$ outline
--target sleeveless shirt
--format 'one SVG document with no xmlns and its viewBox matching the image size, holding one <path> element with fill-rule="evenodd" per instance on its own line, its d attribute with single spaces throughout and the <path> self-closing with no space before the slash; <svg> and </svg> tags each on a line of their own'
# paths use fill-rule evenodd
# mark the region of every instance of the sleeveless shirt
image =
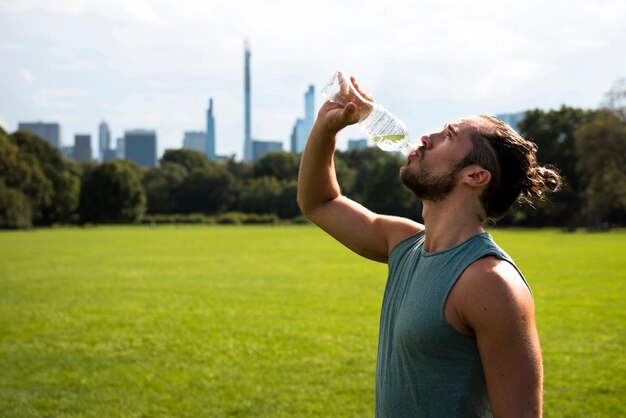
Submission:
<svg viewBox="0 0 626 418">
<path fill-rule="evenodd" d="M 465 269 L 480 258 L 491 255 L 510 263 L 519 271 L 509 256 L 497 246 L 488 233 L 480 233 L 453 247 L 439 252 L 429 253 L 423 249 L 425 235 L 423 231 L 400 242 L 392 251 L 389 258 L 389 272 L 381 310 L 376 380 L 375 414 L 377 418 L 424 417 L 491 417 L 484 374 L 475 338 L 463 335 L 454 329 L 446 319 L 444 313 L 445 304 L 450 292 Z"/>
</svg>

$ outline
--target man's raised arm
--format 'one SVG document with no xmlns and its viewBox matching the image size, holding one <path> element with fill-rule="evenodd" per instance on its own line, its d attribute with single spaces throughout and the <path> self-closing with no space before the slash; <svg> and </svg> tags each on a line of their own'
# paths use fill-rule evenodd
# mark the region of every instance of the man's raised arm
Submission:
<svg viewBox="0 0 626 418">
<path fill-rule="evenodd" d="M 344 106 L 330 101 L 323 104 L 308 139 L 301 161 L 298 182 L 298 204 L 303 214 L 313 222 L 343 244 L 358 254 L 376 261 L 386 262 L 390 251 L 397 242 L 423 229 L 421 225 L 407 219 L 375 214 L 359 204 L 341 195 L 341 191 L 336 176 L 334 165 L 334 153 L 337 133 L 345 127 L 358 121 L 357 105 L 351 102 Z"/>
</svg>

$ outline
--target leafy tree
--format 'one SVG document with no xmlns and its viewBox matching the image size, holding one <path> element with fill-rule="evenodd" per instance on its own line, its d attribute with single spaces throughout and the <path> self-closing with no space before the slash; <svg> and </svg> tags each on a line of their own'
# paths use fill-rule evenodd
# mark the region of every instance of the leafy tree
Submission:
<svg viewBox="0 0 626 418">
<path fill-rule="evenodd" d="M 256 179 L 251 180 L 242 191 L 238 204 L 238 209 L 243 212 L 264 214 L 267 213 L 278 213 L 280 197 L 283 192 L 283 183 L 274 177 L 261 177 Z"/>
<path fill-rule="evenodd" d="M 513 208 L 510 216 L 498 222 L 502 224 L 513 223 L 532 226 L 548 225 L 571 226 L 578 223 L 584 200 L 584 194 L 586 179 L 579 176 L 577 169 L 578 156 L 576 152 L 574 133 L 582 125 L 593 119 L 595 111 L 563 106 L 557 110 L 545 111 L 538 109 L 527 111 L 525 117 L 518 125 L 520 133 L 526 138 L 536 143 L 538 147 L 537 159 L 540 165 L 554 165 L 565 179 L 565 185 L 560 192 L 552 196 L 549 202 L 539 202 L 535 207 L 526 205 Z"/>
<path fill-rule="evenodd" d="M 626 121 L 622 122 L 616 114 L 608 110 L 604 110 L 598 114 L 594 120 L 580 127 L 575 133 L 576 141 L 576 150 L 579 157 L 578 164 L 578 169 L 581 175 L 587 177 L 585 213 L 589 227 L 597 228 L 606 223 L 626 223 L 626 170 Z"/>
<path fill-rule="evenodd" d="M 282 182 L 282 190 L 280 194 L 277 198 L 277 208 L 275 213 L 282 219 L 288 219 L 293 218 L 301 214 L 300 210 L 297 204 L 297 181 Z"/>
<path fill-rule="evenodd" d="M 138 168 L 132 162 L 116 160 L 99 165 L 93 170 L 84 175 L 81 187 L 79 210 L 81 222 L 110 223 L 119 223 L 136 222 L 142 217 L 145 211 L 146 203 L 145 193 L 141 184 Z"/>
<path fill-rule="evenodd" d="M 48 183 L 50 188 L 43 199 L 36 198 L 37 202 L 34 206 L 34 220 L 36 224 L 47 225 L 57 222 L 67 223 L 71 221 L 77 207 L 79 199 L 80 181 L 80 168 L 74 163 L 63 160 L 59 151 L 37 136 L 29 132 L 23 131 L 17 131 L 11 135 L 11 139 L 19 147 L 22 160 L 34 166 L 33 158 L 36 160 Z"/>
<path fill-rule="evenodd" d="M 21 190 L 7 187 L 3 178 L 0 178 L 0 229 L 5 229 L 28 228 L 32 227 L 32 221 L 31 204 L 29 199 Z"/>
<path fill-rule="evenodd" d="M 537 157 L 540 164 L 551 164 L 556 166 L 567 180 L 569 185 L 575 190 L 579 190 L 579 180 L 576 167 L 577 161 L 574 133 L 581 125 L 592 120 L 595 115 L 593 111 L 563 106 L 558 110 L 545 111 L 537 109 L 528 111 L 519 125 L 520 134 L 536 143 L 538 147 Z"/>
<path fill-rule="evenodd" d="M 165 152 L 161 160 L 161 164 L 166 163 L 176 163 L 186 168 L 190 173 L 197 169 L 202 169 L 200 170 L 208 169 L 211 164 L 206 154 L 195 150 L 185 149 L 167 149 Z"/>
<path fill-rule="evenodd" d="M 389 155 L 385 158 L 381 158 L 374 161 L 369 174 L 363 193 L 363 204 L 371 210 L 380 213 L 405 217 L 417 220 L 421 220 L 421 211 L 422 207 L 421 202 L 417 197 L 404 186 L 399 178 L 399 169 L 402 164 L 402 160 L 392 155 Z"/>
<path fill-rule="evenodd" d="M 367 184 L 371 179 L 372 175 L 372 171 L 377 164 L 382 164 L 387 159 L 392 159 L 396 160 L 396 157 L 377 148 L 370 147 L 370 148 L 352 150 L 345 152 L 336 152 L 335 159 L 335 167 L 340 185 L 343 193 L 358 202 L 363 203 L 363 195 Z M 396 174 L 399 175 L 399 165 Z"/>
<path fill-rule="evenodd" d="M 347 166 L 349 165 L 340 157 L 334 159 L 335 169 L 336 175 L 343 194 L 354 198 L 356 194 L 354 188 L 355 190 L 355 185 L 359 171 L 355 168 Z"/>
<path fill-rule="evenodd" d="M 11 137 L 2 132 L 0 135 L 0 177 L 7 188 L 20 191 L 29 201 L 31 208 L 31 216 L 33 211 L 39 214 L 39 208 L 51 202 L 53 191 L 51 182 L 46 177 L 37 159 L 33 155 L 23 152 L 15 143 Z M 15 197 L 13 193 L 9 195 Z"/>
<path fill-rule="evenodd" d="M 158 167 L 149 169 L 142 177 L 142 184 L 146 193 L 148 214 L 175 214 L 179 209 L 179 203 L 181 186 L 189 174 L 186 168 L 177 163 L 168 162 L 164 162 Z"/>
<path fill-rule="evenodd" d="M 297 180 L 300 160 L 300 156 L 296 153 L 284 152 L 273 152 L 265 155 L 254 163 L 254 173 L 255 177 L 274 177 L 279 180 Z"/>
<path fill-rule="evenodd" d="M 192 213 L 197 212 L 209 214 L 215 214 L 220 213 L 228 209 L 236 199 L 235 190 L 235 181 L 233 176 L 224 165 L 219 165 L 215 164 L 207 169 L 195 169 L 185 178 L 180 187 L 180 193 L 177 194 L 178 198 L 179 210 L 183 213 Z"/>
<path fill-rule="evenodd" d="M 33 133 L 19 131 L 9 136 L 3 130 L 0 134 L 0 177 L 7 188 L 17 190 L 28 199 L 30 209 L 28 211 L 34 223 L 38 225 L 47 225 L 57 222 L 70 222 L 77 206 L 79 189 L 79 167 L 75 164 L 63 160 L 59 152 Z M 18 198 L 16 193 L 6 192 L 4 197 L 12 196 Z"/>
<path fill-rule="evenodd" d="M 237 161 L 231 156 L 225 163 L 227 169 L 233 176 L 237 181 L 245 181 L 254 178 L 254 167 L 251 163 L 243 161 Z"/>
</svg>

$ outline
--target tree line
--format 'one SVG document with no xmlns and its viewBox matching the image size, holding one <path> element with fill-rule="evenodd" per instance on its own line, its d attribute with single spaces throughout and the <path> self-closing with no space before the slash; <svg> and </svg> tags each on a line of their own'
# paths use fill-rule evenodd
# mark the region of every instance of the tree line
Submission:
<svg viewBox="0 0 626 418">
<path fill-rule="evenodd" d="M 157 167 L 145 169 L 125 160 L 81 165 L 63 158 L 58 150 L 30 132 L 20 131 L 9 134 L 0 128 L 0 228 L 26 228 L 59 224 L 137 223 L 142 220 L 186 219 L 273 222 L 277 220 L 301 220 L 301 215 L 296 203 L 297 179 L 300 155 L 293 153 L 271 153 L 251 164 L 233 159 L 213 163 L 202 153 L 186 149 L 166 150 Z M 544 226 L 601 228 L 626 225 L 626 113 L 624 103 L 626 88 L 611 91 L 607 107 L 597 110 L 587 110 L 563 106 L 559 109 L 546 111 L 538 109 L 528 111 L 518 127 L 521 134 L 538 144 L 538 162 L 555 166 L 565 178 L 565 185 L 560 192 L 533 206 L 517 206 L 497 224 L 508 226 Z M 337 175 L 344 194 L 374 211 L 421 220 L 421 203 L 399 182 L 398 171 L 405 159 L 370 147 L 363 150 L 337 151 L 335 161 Z"/>
</svg>

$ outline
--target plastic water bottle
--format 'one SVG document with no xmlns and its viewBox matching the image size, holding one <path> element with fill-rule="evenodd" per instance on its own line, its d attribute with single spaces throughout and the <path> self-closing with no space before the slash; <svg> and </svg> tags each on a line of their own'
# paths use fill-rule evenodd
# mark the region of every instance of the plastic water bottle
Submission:
<svg viewBox="0 0 626 418">
<path fill-rule="evenodd" d="M 327 100 L 333 101 L 345 106 L 348 103 L 354 101 L 357 106 L 359 117 L 358 125 L 378 147 L 385 151 L 394 152 L 401 152 L 406 156 L 416 147 L 408 142 L 408 131 L 405 123 L 379 104 L 365 98 L 354 86 L 349 75 L 341 71 L 337 71 L 321 91 L 322 96 Z"/>
</svg>

